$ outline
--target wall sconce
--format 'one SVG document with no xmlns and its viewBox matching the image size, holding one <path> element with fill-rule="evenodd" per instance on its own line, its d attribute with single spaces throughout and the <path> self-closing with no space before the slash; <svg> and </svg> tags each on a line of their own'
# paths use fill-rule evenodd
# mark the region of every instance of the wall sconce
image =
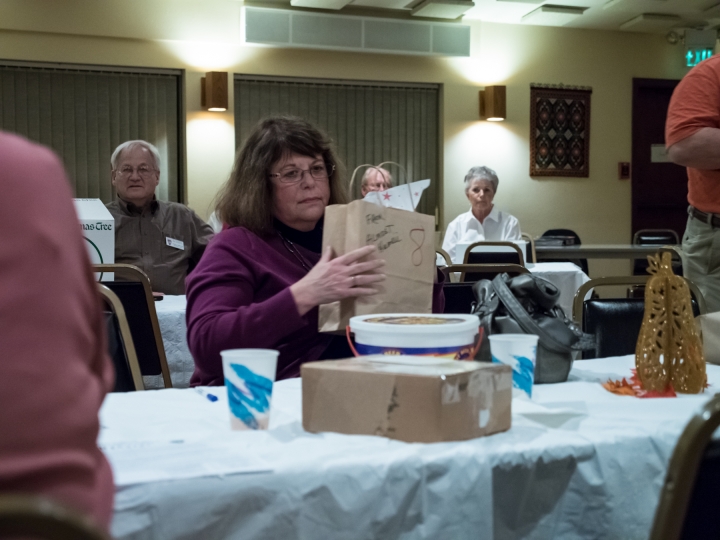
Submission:
<svg viewBox="0 0 720 540">
<path fill-rule="evenodd" d="M 209 111 L 226 111 L 228 107 L 228 72 L 207 72 L 201 80 L 201 106 Z"/>
<path fill-rule="evenodd" d="M 485 90 L 481 90 L 479 94 L 480 110 L 480 115 L 481 119 L 491 121 L 503 121 L 506 117 L 506 86 L 487 86 Z"/>
</svg>

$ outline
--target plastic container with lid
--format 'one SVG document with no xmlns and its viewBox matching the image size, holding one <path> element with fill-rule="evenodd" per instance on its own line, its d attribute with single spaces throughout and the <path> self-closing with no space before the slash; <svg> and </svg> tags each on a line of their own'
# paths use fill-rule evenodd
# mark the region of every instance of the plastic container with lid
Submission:
<svg viewBox="0 0 720 540">
<path fill-rule="evenodd" d="M 375 354 L 397 355 L 435 356 L 459 360 L 473 359 L 479 330 L 479 318 L 474 315 L 446 314 L 378 314 L 351 317 L 349 328 L 355 335 L 355 345 L 353 350 L 360 356 Z"/>
</svg>

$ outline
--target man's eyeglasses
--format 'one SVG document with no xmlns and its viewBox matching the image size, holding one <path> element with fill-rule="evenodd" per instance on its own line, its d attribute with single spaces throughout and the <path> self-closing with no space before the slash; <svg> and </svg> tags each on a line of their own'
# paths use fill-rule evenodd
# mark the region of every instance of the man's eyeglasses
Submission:
<svg viewBox="0 0 720 540">
<path fill-rule="evenodd" d="M 325 164 L 318 164 L 306 169 L 294 168 L 286 170 L 281 173 L 270 173 L 269 178 L 277 178 L 281 183 L 288 184 L 292 184 L 300 182 L 304 176 L 305 173 L 309 173 L 315 180 L 325 180 L 335 171 L 335 165 L 331 165 L 329 171 Z"/>
<path fill-rule="evenodd" d="M 150 177 L 158 171 L 152 168 L 145 165 L 141 165 L 136 169 L 130 166 L 124 166 L 115 171 L 121 176 L 126 178 L 132 176 L 134 170 L 137 170 L 138 175 L 144 178 Z"/>
</svg>

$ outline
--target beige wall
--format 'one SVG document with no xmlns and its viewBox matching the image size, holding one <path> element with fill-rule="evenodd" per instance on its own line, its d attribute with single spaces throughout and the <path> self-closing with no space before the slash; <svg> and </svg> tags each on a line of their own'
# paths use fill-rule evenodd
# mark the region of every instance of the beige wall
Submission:
<svg viewBox="0 0 720 540">
<path fill-rule="evenodd" d="M 495 168 L 501 178 L 496 204 L 519 218 L 524 231 L 536 235 L 551 227 L 573 227 L 587 243 L 630 241 L 630 183 L 617 180 L 617 162 L 630 161 L 632 77 L 679 78 L 684 75 L 682 47 L 668 45 L 661 35 L 653 35 L 469 22 L 472 27 L 472 53 L 470 58 L 445 58 L 249 47 L 240 44 L 242 3 L 223 0 L 190 1 L 92 0 L 4 0 L 0 8 L 0 58 L 9 59 L 178 68 L 186 69 L 188 203 L 203 216 L 209 215 L 212 198 L 231 170 L 234 148 L 232 109 L 227 113 L 209 113 L 199 110 L 199 80 L 204 72 L 212 69 L 256 74 L 444 83 L 443 115 L 444 165 L 444 224 L 468 208 L 461 182 L 469 167 L 482 164 Z M 530 82 L 592 86 L 590 177 L 586 179 L 533 179 L 529 177 L 529 86 Z M 478 90 L 488 83 L 507 85 L 508 120 L 500 124 L 478 121 Z"/>
</svg>

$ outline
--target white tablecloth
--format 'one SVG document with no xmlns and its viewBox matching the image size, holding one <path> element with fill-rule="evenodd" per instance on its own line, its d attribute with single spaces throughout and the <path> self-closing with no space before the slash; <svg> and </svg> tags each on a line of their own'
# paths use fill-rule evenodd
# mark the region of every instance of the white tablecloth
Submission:
<svg viewBox="0 0 720 540">
<path fill-rule="evenodd" d="M 507 432 L 460 443 L 408 444 L 379 437 L 305 433 L 301 426 L 301 393 L 299 380 L 277 382 L 273 396 L 271 430 L 264 432 L 231 432 L 224 388 L 169 390 L 108 395 L 102 409 L 100 443 L 113 464 L 117 487 L 112 534 L 117 539 L 224 538 L 305 539 L 450 538 L 454 540 L 485 538 L 592 539 L 647 538 L 669 457 L 686 422 L 710 394 L 669 399 L 641 399 L 611 395 L 596 382 L 629 375 L 632 357 L 576 361 L 568 383 L 534 386 L 533 401 L 513 401 L 513 427 Z M 711 392 L 720 385 L 720 366 L 707 366 Z M 207 391 L 220 398 L 215 403 L 206 398 Z"/>
<path fill-rule="evenodd" d="M 568 318 L 572 318 L 572 307 L 574 296 L 580 286 L 591 279 L 576 265 L 569 262 L 545 262 L 547 263 L 526 264 L 527 268 L 532 274 L 537 275 L 549 281 L 559 288 L 560 292 L 560 298 L 559 303 L 565 312 Z"/>
<path fill-rule="evenodd" d="M 194 363 L 187 345 L 185 316 L 187 300 L 185 296 L 174 296 L 166 295 L 162 301 L 155 302 L 155 306 L 172 381 L 174 388 L 188 388 L 190 378 L 194 369 Z M 155 388 L 163 386 L 160 377 L 155 378 L 145 377 L 146 387 Z"/>
</svg>

